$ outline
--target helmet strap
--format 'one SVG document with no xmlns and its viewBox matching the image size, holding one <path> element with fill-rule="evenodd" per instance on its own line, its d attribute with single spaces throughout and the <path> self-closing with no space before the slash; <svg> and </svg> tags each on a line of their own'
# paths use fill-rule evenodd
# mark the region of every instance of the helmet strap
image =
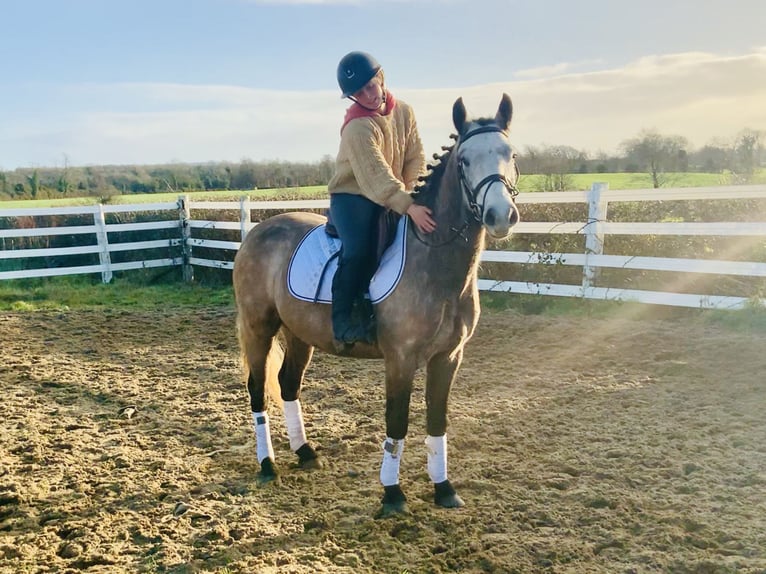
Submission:
<svg viewBox="0 0 766 574">
<path fill-rule="evenodd" d="M 379 111 L 380 108 L 369 108 L 363 105 L 356 99 L 352 96 L 348 96 L 348 100 L 349 99 L 364 109 L 369 111 L 371 112 L 375 112 Z M 385 105 L 386 101 L 386 96 L 384 91 L 383 98 L 383 105 Z"/>
</svg>

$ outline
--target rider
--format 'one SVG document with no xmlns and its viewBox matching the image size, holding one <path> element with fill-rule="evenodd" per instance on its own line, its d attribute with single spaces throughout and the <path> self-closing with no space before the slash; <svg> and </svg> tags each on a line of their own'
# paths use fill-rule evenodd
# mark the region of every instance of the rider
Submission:
<svg viewBox="0 0 766 574">
<path fill-rule="evenodd" d="M 332 284 L 332 318 L 334 339 L 348 346 L 358 341 L 375 343 L 375 328 L 371 303 L 365 297 L 371 279 L 375 272 L 375 255 L 378 218 L 385 209 L 408 215 L 422 233 L 434 231 L 436 225 L 428 207 L 414 204 L 411 193 L 425 167 L 424 154 L 413 111 L 409 105 L 396 98 L 386 89 L 381 65 L 367 52 L 353 51 L 341 58 L 337 70 L 337 77 L 343 98 L 349 98 L 353 103 L 347 110 L 341 130 L 341 139 L 334 174 L 328 185 L 330 197 L 330 216 L 342 244 L 338 265 Z"/>
</svg>

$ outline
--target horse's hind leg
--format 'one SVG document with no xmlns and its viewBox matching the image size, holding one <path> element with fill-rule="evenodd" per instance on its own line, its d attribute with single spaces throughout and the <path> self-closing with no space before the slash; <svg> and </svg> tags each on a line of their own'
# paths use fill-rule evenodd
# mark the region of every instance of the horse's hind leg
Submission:
<svg viewBox="0 0 766 574">
<path fill-rule="evenodd" d="M 258 318 L 251 316 L 245 320 L 245 313 L 240 309 L 238 320 L 238 332 L 243 359 L 251 410 L 256 438 L 256 446 L 257 458 L 261 468 L 260 477 L 261 482 L 267 482 L 276 478 L 277 472 L 274 463 L 275 458 L 272 445 L 269 420 L 266 410 L 266 387 L 276 383 L 276 370 L 281 359 L 281 350 L 275 339 L 280 324 L 277 317 Z"/>
<path fill-rule="evenodd" d="M 311 469 L 322 468 L 315 449 L 307 442 L 300 399 L 300 395 L 304 374 L 313 354 L 313 347 L 305 343 L 289 332 L 285 331 L 285 354 L 279 374 L 279 381 L 284 408 L 285 421 L 291 449 L 297 454 L 300 464 L 303 468 Z"/>
</svg>

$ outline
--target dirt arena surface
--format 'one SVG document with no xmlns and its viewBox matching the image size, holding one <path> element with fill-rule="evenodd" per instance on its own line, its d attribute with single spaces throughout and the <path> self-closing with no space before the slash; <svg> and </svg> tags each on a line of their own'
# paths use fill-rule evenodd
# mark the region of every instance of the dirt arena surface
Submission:
<svg viewBox="0 0 766 574">
<path fill-rule="evenodd" d="M 468 505 L 458 511 L 435 508 L 425 467 L 423 378 L 417 379 L 401 476 L 410 514 L 375 520 L 382 489 L 377 481 L 384 435 L 382 363 L 315 355 L 302 398 L 309 437 L 319 448 L 327 467 L 313 473 L 294 468 L 281 414 L 272 404 L 272 432 L 282 483 L 258 487 L 252 423 L 246 391 L 240 375 L 232 308 L 182 308 L 159 312 L 103 311 L 0 313 L 0 572 L 17 572 L 422 573 L 471 572 L 766 573 L 766 333 L 741 333 L 691 317 L 669 320 L 630 317 L 592 318 L 525 316 L 509 311 L 485 311 L 451 397 L 450 478 Z"/>
</svg>

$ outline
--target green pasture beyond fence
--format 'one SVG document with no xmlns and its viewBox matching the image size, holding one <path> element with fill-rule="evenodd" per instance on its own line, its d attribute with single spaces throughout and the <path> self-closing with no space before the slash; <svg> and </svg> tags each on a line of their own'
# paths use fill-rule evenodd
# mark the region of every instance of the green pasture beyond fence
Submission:
<svg viewBox="0 0 766 574">
<path fill-rule="evenodd" d="M 327 197 L 327 186 L 316 186 L 273 189 L 245 190 L 183 191 L 193 200 L 208 200 L 213 201 L 236 200 L 244 196 L 257 200 L 315 199 Z M 20 201 L 12 200 L 0 201 L 0 208 L 49 207 L 57 207 L 73 205 L 92 205 L 105 198 L 110 203 L 124 204 L 175 201 L 181 192 L 169 192 L 146 194 L 117 194 L 106 197 L 62 197 Z M 644 173 L 604 173 L 600 174 L 568 174 L 563 176 L 567 191 L 588 190 L 594 181 L 604 182 L 612 189 L 644 189 L 652 187 L 651 175 Z M 664 187 L 710 187 L 730 185 L 738 183 L 732 173 L 707 173 L 685 172 L 663 174 Z M 520 190 L 524 193 L 538 192 L 545 188 L 546 175 L 526 175 L 522 174 L 519 183 Z M 766 169 L 759 169 L 748 182 L 752 184 L 766 184 Z"/>
</svg>

